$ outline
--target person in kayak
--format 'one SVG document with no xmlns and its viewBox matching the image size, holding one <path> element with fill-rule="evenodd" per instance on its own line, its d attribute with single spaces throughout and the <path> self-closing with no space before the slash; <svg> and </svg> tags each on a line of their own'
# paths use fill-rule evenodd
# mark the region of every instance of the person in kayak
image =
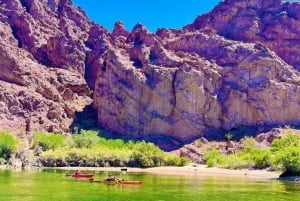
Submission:
<svg viewBox="0 0 300 201">
<path fill-rule="evenodd" d="M 109 174 L 107 179 L 105 180 L 110 181 L 118 181 L 118 180 L 114 175 L 110 174 Z"/>
</svg>

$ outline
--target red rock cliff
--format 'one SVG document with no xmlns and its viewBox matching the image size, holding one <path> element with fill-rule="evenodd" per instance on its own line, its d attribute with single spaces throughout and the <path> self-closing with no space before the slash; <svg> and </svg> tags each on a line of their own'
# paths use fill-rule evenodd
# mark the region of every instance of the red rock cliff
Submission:
<svg viewBox="0 0 300 201">
<path fill-rule="evenodd" d="M 87 104 L 91 103 L 90 90 L 85 79 L 86 73 L 86 62 L 90 58 L 89 53 L 92 52 L 87 44 L 90 36 L 90 31 L 94 26 L 98 27 L 87 18 L 83 11 L 72 5 L 71 1 L 67 0 L 0 0 L 0 33 L 1 37 L 0 44 L 0 106 L 0 129 L 10 129 L 20 132 L 36 130 L 42 130 L 58 132 L 69 132 L 69 128 L 74 118 L 74 113 L 83 109 Z"/>
</svg>

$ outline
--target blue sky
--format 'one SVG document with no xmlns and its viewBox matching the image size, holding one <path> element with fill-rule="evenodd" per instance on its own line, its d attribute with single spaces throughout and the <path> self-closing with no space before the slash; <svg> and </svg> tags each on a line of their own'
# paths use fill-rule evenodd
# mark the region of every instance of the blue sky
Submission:
<svg viewBox="0 0 300 201">
<path fill-rule="evenodd" d="M 155 32 L 157 28 L 163 27 L 168 28 L 181 28 L 186 25 L 193 22 L 197 15 L 205 13 L 209 11 L 222 0 L 111 0 L 73 0 L 73 3 L 83 8 L 89 17 L 94 21 L 112 31 L 114 23 L 117 21 L 121 21 L 124 23 L 127 30 L 131 30 L 137 22 L 144 24 L 147 28 L 153 32 Z"/>
<path fill-rule="evenodd" d="M 124 23 L 127 30 L 131 30 L 137 22 L 144 24 L 147 28 L 153 32 L 162 27 L 169 28 L 181 28 L 186 25 L 193 22 L 197 15 L 203 14 L 213 9 L 221 0 L 72 0 L 76 5 L 82 7 L 86 12 L 90 19 L 112 31 L 115 21 L 121 21 Z M 285 0 L 288 1 L 300 1 L 298 0 Z"/>
</svg>

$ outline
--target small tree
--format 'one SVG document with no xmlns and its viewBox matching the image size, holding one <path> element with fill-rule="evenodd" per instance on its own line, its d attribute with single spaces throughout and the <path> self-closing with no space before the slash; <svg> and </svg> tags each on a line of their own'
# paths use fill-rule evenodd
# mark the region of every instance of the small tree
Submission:
<svg viewBox="0 0 300 201">
<path fill-rule="evenodd" d="M 231 141 L 233 138 L 233 134 L 229 133 L 227 133 L 226 132 L 225 137 L 227 141 Z"/>
</svg>

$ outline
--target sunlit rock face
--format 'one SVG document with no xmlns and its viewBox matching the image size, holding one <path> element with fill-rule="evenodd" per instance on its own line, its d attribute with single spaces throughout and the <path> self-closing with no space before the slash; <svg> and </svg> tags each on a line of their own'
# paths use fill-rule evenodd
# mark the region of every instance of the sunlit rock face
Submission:
<svg viewBox="0 0 300 201">
<path fill-rule="evenodd" d="M 98 112 L 100 124 L 122 134 L 147 137 L 156 134 L 170 136 L 183 141 L 196 138 L 212 131 L 226 131 L 245 126 L 256 127 L 300 123 L 299 110 L 300 87 L 299 66 L 299 24 L 298 15 L 300 8 L 298 3 L 285 3 L 278 0 L 267 0 L 263 1 L 251 0 L 229 0 L 219 4 L 212 12 L 197 18 L 195 22 L 185 27 L 181 30 L 159 29 L 155 35 L 139 24 L 128 34 L 119 23 L 114 32 L 115 47 L 105 54 L 103 65 L 97 76 L 94 97 L 94 105 Z"/>
<path fill-rule="evenodd" d="M 121 133 L 134 136 L 147 136 L 155 134 L 166 135 L 182 140 L 192 139 L 201 136 L 209 129 L 228 130 L 243 126 L 274 125 L 299 122 L 299 116 L 300 106 L 298 101 L 300 97 L 300 74 L 295 68 L 284 61 L 274 52 L 260 43 L 248 43 L 230 40 L 218 35 L 214 29 L 200 29 L 191 31 L 185 30 L 159 30 L 155 35 L 138 25 L 129 35 L 125 43 L 107 52 L 104 58 L 104 64 L 97 77 L 94 96 L 94 104 L 99 114 L 99 122 L 105 126 Z"/>
<path fill-rule="evenodd" d="M 244 127 L 268 126 L 300 123 L 300 113 L 299 34 L 300 3 L 284 3 L 278 0 L 227 0 L 221 3 L 211 12 L 199 17 L 191 24 L 180 30 L 162 28 L 153 34 L 144 26 L 138 23 L 131 31 L 127 31 L 121 22 L 117 22 L 112 33 L 89 20 L 81 9 L 76 7 L 68 0 L 12 0 L 0 2 L 0 68 L 0 128 L 30 131 L 39 129 L 49 131 L 68 132 L 76 111 L 80 111 L 93 100 L 93 107 L 97 110 L 99 125 L 120 134 L 137 138 L 170 139 L 185 142 L 204 135 L 217 137 L 218 132 Z"/>
</svg>

